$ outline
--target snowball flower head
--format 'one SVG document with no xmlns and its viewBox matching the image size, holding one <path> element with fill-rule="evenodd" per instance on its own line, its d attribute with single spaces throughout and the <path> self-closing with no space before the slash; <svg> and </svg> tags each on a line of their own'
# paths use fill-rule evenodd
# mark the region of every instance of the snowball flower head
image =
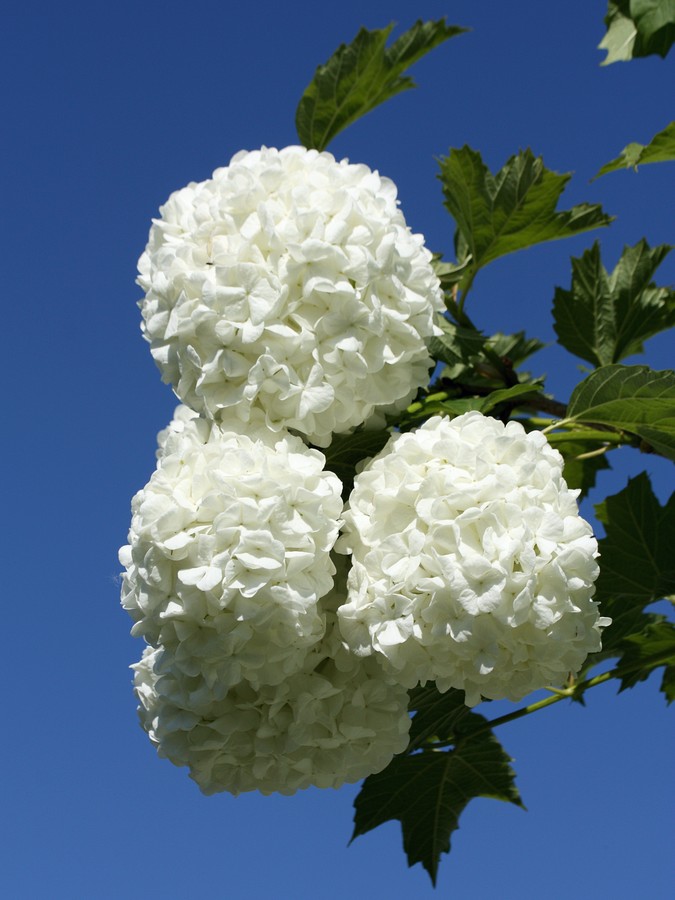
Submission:
<svg viewBox="0 0 675 900">
<path fill-rule="evenodd" d="M 425 342 L 434 332 L 433 312 L 443 308 L 441 291 L 421 236 L 411 233 L 397 204 L 395 184 L 367 167 L 299 146 L 239 153 L 210 179 L 173 193 L 151 228 L 148 245 L 139 262 L 139 283 L 147 295 L 141 303 L 143 331 L 162 374 L 185 404 L 214 420 L 229 411 L 247 423 L 254 408 L 262 410 L 270 427 L 297 431 L 319 446 L 328 446 L 332 433 L 346 432 L 378 413 L 403 409 L 426 381 L 431 363 Z"/>
<path fill-rule="evenodd" d="M 319 451 L 308 449 L 299 437 L 271 431 L 262 423 L 245 435 L 180 410 L 167 430 L 161 433 L 158 465 L 147 486 L 133 498 L 129 544 L 120 550 L 120 560 L 125 567 L 121 601 L 135 622 L 131 633 L 170 650 L 187 675 L 200 674 L 223 692 L 246 677 L 252 683 L 276 683 L 298 667 L 297 656 L 323 637 L 326 622 L 317 601 L 332 589 L 334 569 L 330 556 L 341 522 L 341 483 L 334 474 L 324 471 L 325 458 Z"/>
<path fill-rule="evenodd" d="M 291 794 L 308 786 L 337 787 L 344 783 L 352 783 L 385 768 L 395 754 L 406 749 L 410 724 L 405 688 L 385 682 L 376 659 L 361 660 L 342 646 L 330 597 L 322 603 L 329 624 L 325 637 L 307 651 L 301 669 L 278 685 L 255 687 L 245 680 L 222 695 L 209 689 L 203 678 L 186 676 L 164 648 L 147 648 L 141 661 L 133 667 L 140 721 L 160 754 L 179 766 L 189 766 L 190 774 L 205 794 L 227 791 L 234 794 L 254 790 Z"/>
<path fill-rule="evenodd" d="M 541 686 L 562 684 L 569 673 L 577 673 L 587 655 L 601 648 L 601 627 L 610 622 L 599 617 L 593 584 L 598 575 L 597 546 L 588 523 L 577 514 L 577 491 L 569 490 L 562 476 L 562 458 L 539 432 L 526 433 L 523 427 L 471 412 L 454 419 L 433 417 L 414 433 L 397 434 L 357 477 L 345 516 L 346 528 L 337 548 L 354 554 L 349 580 L 349 599 L 338 611 L 341 630 L 349 645 L 359 654 L 377 654 L 385 663 L 389 676 L 408 687 L 434 680 L 440 690 L 463 689 L 469 706 L 484 698 L 517 700 Z"/>
</svg>

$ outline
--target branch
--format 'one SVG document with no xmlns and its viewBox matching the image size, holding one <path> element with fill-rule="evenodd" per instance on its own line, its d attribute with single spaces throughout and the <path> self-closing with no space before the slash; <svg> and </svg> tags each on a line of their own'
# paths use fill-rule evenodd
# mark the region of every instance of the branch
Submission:
<svg viewBox="0 0 675 900">
<path fill-rule="evenodd" d="M 488 721 L 472 730 L 466 739 L 470 739 L 476 735 L 493 729 L 555 704 L 565 699 L 578 699 L 588 690 L 615 678 L 620 678 L 639 670 L 651 670 L 672 660 L 672 649 L 646 660 L 630 665 L 619 665 L 613 669 L 592 678 L 571 685 L 567 688 L 561 689 L 548 688 L 553 693 L 548 697 L 492 720 Z M 421 747 L 436 750 L 456 745 L 459 741 L 450 739 L 445 741 L 431 742 Z M 419 746 L 412 749 L 420 749 Z"/>
</svg>

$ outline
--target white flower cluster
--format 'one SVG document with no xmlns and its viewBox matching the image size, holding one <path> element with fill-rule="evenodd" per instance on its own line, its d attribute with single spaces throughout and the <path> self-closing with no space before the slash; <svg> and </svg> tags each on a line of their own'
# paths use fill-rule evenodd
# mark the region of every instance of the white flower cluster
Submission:
<svg viewBox="0 0 675 900">
<path fill-rule="evenodd" d="M 234 794 L 253 790 L 291 794 L 308 786 L 333 787 L 357 781 L 386 767 L 395 753 L 402 752 L 407 745 L 410 722 L 407 710 L 408 698 L 405 688 L 387 683 L 376 660 L 361 661 L 343 647 L 337 630 L 334 608 L 337 598 L 334 591 L 322 604 L 327 617 L 326 636 L 306 653 L 301 667 L 281 683 L 255 687 L 246 680 L 224 692 L 200 677 L 187 677 L 166 649 L 147 648 L 141 661 L 135 665 L 135 688 L 140 701 L 139 717 L 160 755 L 168 758 L 176 765 L 189 767 L 190 775 L 206 795 L 226 790 Z"/>
<path fill-rule="evenodd" d="M 342 511 L 341 484 L 336 475 L 325 471 L 321 452 L 307 448 L 299 437 L 260 428 L 248 435 L 181 413 L 167 431 L 161 434 L 158 466 L 147 485 L 133 499 L 129 545 L 119 553 L 127 572 L 123 579 L 122 604 L 136 622 L 131 633 L 172 651 L 174 664 L 188 675 L 200 675 L 222 692 L 244 679 L 254 684 L 277 684 L 297 669 L 307 649 L 323 637 L 325 622 L 317 601 L 332 589 L 334 568 L 329 555 L 339 532 Z"/>
<path fill-rule="evenodd" d="M 432 680 L 442 692 L 452 687 L 464 690 L 468 706 L 483 698 L 516 700 L 547 684 L 558 685 L 580 668 L 588 653 L 601 649 L 601 629 L 609 620 L 599 618 L 593 584 L 598 574 L 596 542 L 587 523 L 578 514 L 575 491 L 569 490 L 562 476 L 562 458 L 539 432 L 527 433 L 518 422 L 502 423 L 472 411 L 453 420 L 434 417 L 413 433 L 397 434 L 357 477 L 346 515 L 346 531 L 336 549 L 352 553 L 348 602 L 338 610 L 341 631 L 355 653 L 374 654 L 384 661 L 390 678 L 409 687 Z"/>
<path fill-rule="evenodd" d="M 560 683 L 600 646 L 601 619 L 593 599 L 597 545 L 562 477 L 562 460 L 541 435 L 472 412 L 453 420 L 432 418 L 414 433 L 398 434 L 356 477 L 348 508 L 344 511 L 339 478 L 325 469 L 325 456 L 304 441 L 320 446 L 383 413 L 402 409 L 426 381 L 431 362 L 426 346 L 442 296 L 420 236 L 411 234 L 397 206 L 395 186 L 374 172 L 316 151 L 294 147 L 238 154 L 209 180 L 173 194 L 152 229 L 140 263 L 144 332 L 164 377 L 186 403 L 158 438 L 157 467 L 148 484 L 133 499 L 129 544 L 122 548 L 122 603 L 148 647 L 134 668 L 141 723 L 162 756 L 186 767 L 203 792 L 292 792 L 310 785 L 336 787 L 382 770 L 408 744 L 408 688 L 431 681 L 442 691 L 458 687 L 472 706 L 483 697 L 517 699 L 543 685 Z"/>
<path fill-rule="evenodd" d="M 328 446 L 333 433 L 345 433 L 380 412 L 402 410 L 427 381 L 431 361 L 424 342 L 434 333 L 433 314 L 443 308 L 442 295 L 421 236 L 411 233 L 397 204 L 395 184 L 365 166 L 336 161 L 332 155 L 298 147 L 238 153 L 208 181 L 191 184 L 171 196 L 152 226 L 147 247 L 139 262 L 139 283 L 147 294 L 141 305 L 144 333 L 163 376 L 184 403 L 211 419 L 231 410 L 245 426 L 255 408 L 263 410 L 268 426 L 299 432 L 318 446 Z"/>
</svg>

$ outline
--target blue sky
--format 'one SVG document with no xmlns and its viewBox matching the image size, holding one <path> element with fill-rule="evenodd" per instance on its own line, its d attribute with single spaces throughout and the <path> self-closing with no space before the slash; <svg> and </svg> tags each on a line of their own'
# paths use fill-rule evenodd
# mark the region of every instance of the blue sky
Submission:
<svg viewBox="0 0 675 900">
<path fill-rule="evenodd" d="M 295 143 L 294 108 L 315 67 L 360 28 L 444 16 L 474 30 L 445 44 L 414 68 L 420 90 L 401 95 L 340 135 L 329 149 L 395 179 L 408 223 L 434 248 L 451 256 L 453 224 L 442 207 L 435 159 L 453 146 L 472 145 L 494 170 L 521 147 L 531 146 L 553 170 L 575 172 L 565 203 L 599 202 L 618 219 L 600 237 L 606 266 L 614 266 L 622 246 L 646 236 L 651 245 L 672 240 L 672 167 L 654 166 L 589 182 L 595 171 L 633 139 L 645 142 L 668 122 L 667 94 L 674 63 L 654 58 L 600 68 L 605 0 L 474 2 L 342 2 L 338 4 L 148 0 L 28 2 L 8 2 L 0 38 L 4 287 L 10 329 L 4 349 L 6 364 L 4 663 L 5 678 L 0 894 L 14 898 L 226 897 L 329 900 L 344 897 L 554 900 L 669 896 L 669 814 L 674 792 L 668 751 L 674 735 L 656 677 L 617 698 L 611 685 L 592 691 L 584 708 L 564 704 L 503 728 L 498 735 L 515 762 L 526 812 L 490 800 L 475 801 L 464 814 L 434 892 L 421 868 L 407 869 L 397 824 L 390 824 L 348 846 L 355 787 L 283 797 L 203 797 L 184 772 L 159 759 L 136 721 L 128 667 L 142 652 L 119 605 L 117 548 L 126 541 L 130 499 L 153 471 L 155 433 L 167 423 L 175 404 L 140 336 L 135 269 L 153 215 L 172 190 L 206 177 L 238 150 Z M 479 325 L 495 330 L 520 330 L 552 342 L 551 302 L 555 285 L 569 286 L 569 254 L 579 255 L 595 238 L 590 234 L 497 261 L 477 279 L 470 311 Z M 615 492 L 648 461 L 662 501 L 672 488 L 671 465 L 624 450 L 611 474 L 601 477 L 601 492 Z M 576 360 L 553 346 L 531 362 L 565 401 L 577 377 Z M 650 341 L 648 361 L 657 369 L 673 365 L 666 336 Z M 663 265 L 660 280 L 673 279 L 673 261 Z"/>
</svg>

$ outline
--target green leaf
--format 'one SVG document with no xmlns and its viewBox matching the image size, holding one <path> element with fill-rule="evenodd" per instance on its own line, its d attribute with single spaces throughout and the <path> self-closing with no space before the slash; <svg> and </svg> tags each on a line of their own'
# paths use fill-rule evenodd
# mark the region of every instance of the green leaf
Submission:
<svg viewBox="0 0 675 900">
<path fill-rule="evenodd" d="M 437 317 L 436 324 L 440 327 L 442 334 L 431 338 L 428 344 L 428 348 L 431 355 L 436 361 L 445 363 L 449 368 L 443 374 L 449 378 L 457 378 L 466 370 L 472 368 L 473 364 L 482 354 L 486 339 L 479 331 L 454 324 L 444 317 Z"/>
<path fill-rule="evenodd" d="M 576 387 L 570 399 L 567 411 L 568 418 L 582 422 L 601 424 L 637 435 L 657 452 L 675 461 L 675 374 L 672 370 L 654 371 L 644 366 L 631 366 L 611 365 L 597 369 Z"/>
<path fill-rule="evenodd" d="M 482 398 L 481 403 L 474 408 L 485 414 L 491 411 L 501 403 L 521 400 L 527 395 L 535 395 L 542 390 L 543 385 L 539 384 L 527 383 L 529 384 L 517 384 L 510 387 L 494 391 Z"/>
<path fill-rule="evenodd" d="M 488 414 L 502 403 L 511 403 L 515 406 L 527 396 L 533 397 L 542 390 L 543 385 L 535 383 L 517 384 L 507 388 L 494 390 L 484 396 L 470 396 L 453 399 L 443 392 L 432 394 L 409 406 L 400 422 L 407 427 L 414 425 L 434 415 L 441 415 L 458 416 L 470 411 L 476 410 L 484 414 Z"/>
<path fill-rule="evenodd" d="M 510 335 L 498 333 L 488 337 L 473 327 L 459 325 L 440 315 L 436 321 L 443 334 L 431 338 L 428 345 L 430 354 L 435 360 L 447 364 L 441 377 L 457 381 L 463 385 L 468 385 L 497 388 L 504 384 L 504 366 L 512 372 L 530 356 L 545 346 L 537 339 L 528 339 L 522 331 Z M 532 382 L 526 373 L 520 373 L 520 380 Z M 495 357 L 501 364 L 501 368 L 496 368 Z"/>
<path fill-rule="evenodd" d="M 580 490 L 580 498 L 584 498 L 595 485 L 598 472 L 611 468 L 610 464 L 605 454 L 598 455 L 583 459 L 577 457 L 598 450 L 598 443 L 589 441 L 567 441 L 561 440 L 555 442 L 555 447 L 562 455 L 564 459 L 564 476 L 568 487 Z"/>
<path fill-rule="evenodd" d="M 607 55 L 601 65 L 655 54 L 662 57 L 666 56 L 675 38 L 675 0 L 610 0 L 605 18 L 607 32 L 598 49 L 607 50 Z"/>
<path fill-rule="evenodd" d="M 505 334 L 498 332 L 491 336 L 487 341 L 492 350 L 500 357 L 508 359 L 512 367 L 516 368 L 524 362 L 532 355 L 545 347 L 544 343 L 535 338 L 527 338 L 525 332 L 521 331 L 513 334 Z"/>
<path fill-rule="evenodd" d="M 621 656 L 630 645 L 629 640 L 632 636 L 646 633 L 665 618 L 661 615 L 645 612 L 646 607 L 656 601 L 675 593 L 675 562 L 672 551 L 675 540 L 675 493 L 663 508 L 653 492 L 647 473 L 642 473 L 627 483 L 626 488 L 595 506 L 596 516 L 604 524 L 606 536 L 599 541 L 600 573 L 596 586 L 595 599 L 599 601 L 601 614 L 612 618 L 612 624 L 603 631 L 602 651 L 589 656 L 578 677 L 582 681 L 585 674 L 602 660 Z"/>
<path fill-rule="evenodd" d="M 648 677 L 655 668 L 666 666 L 661 687 L 669 703 L 674 699 L 675 675 L 675 624 L 667 620 L 649 624 L 642 633 L 628 636 L 624 643 L 625 649 L 617 667 L 621 669 L 629 669 L 627 673 L 621 676 L 620 692 L 634 686 Z"/>
<path fill-rule="evenodd" d="M 300 141 L 305 147 L 323 150 L 339 132 L 380 104 L 399 93 L 416 86 L 412 77 L 402 74 L 418 60 L 447 39 L 467 30 L 460 27 L 447 25 L 444 18 L 437 21 L 418 21 L 389 47 L 385 45 L 394 25 L 372 31 L 362 28 L 351 43 L 341 45 L 325 64 L 318 67 L 312 81 L 306 89 L 296 111 L 296 128 Z"/>
<path fill-rule="evenodd" d="M 553 308 L 556 332 L 560 344 L 576 355 L 596 365 L 609 365 L 643 350 L 643 341 L 657 333 L 675 325 L 675 293 L 667 288 L 657 288 L 652 280 L 654 273 L 671 249 L 667 244 L 651 249 L 643 238 L 635 247 L 625 247 L 618 263 L 610 276 L 602 265 L 599 246 L 597 242 L 579 258 L 572 258 L 572 281 L 570 291 L 556 287 Z"/>
<path fill-rule="evenodd" d="M 402 827 L 404 848 L 410 866 L 421 862 L 435 885 L 441 854 L 449 852 L 451 835 L 459 826 L 459 816 L 474 797 L 490 797 L 523 807 L 508 756 L 489 728 L 473 734 L 476 728 L 486 725 L 486 720 L 478 714 L 458 709 L 463 705 L 461 692 L 454 692 L 449 698 L 449 710 L 440 716 L 452 719 L 457 740 L 454 749 L 445 751 L 424 750 L 420 752 L 396 757 L 383 772 L 367 777 L 355 802 L 355 825 L 352 840 L 389 820 L 400 820 Z"/>
<path fill-rule="evenodd" d="M 628 481 L 626 488 L 595 506 L 596 517 L 605 525 L 606 536 L 599 543 L 601 557 L 601 573 L 598 580 L 596 594 L 602 602 L 627 600 L 642 607 L 654 601 L 675 593 L 675 492 L 663 508 L 654 494 L 648 474 L 643 473 Z"/>
<path fill-rule="evenodd" d="M 380 452 L 392 435 L 388 430 L 366 430 L 358 431 L 352 434 L 335 434 L 328 448 L 319 448 L 326 458 L 325 468 L 335 473 L 340 479 L 343 485 L 343 498 L 347 498 L 353 487 L 354 476 L 360 463 Z"/>
<path fill-rule="evenodd" d="M 647 164 L 675 160 L 675 120 L 663 130 L 655 135 L 648 145 L 633 143 L 628 144 L 617 158 L 606 164 L 600 169 L 595 178 L 617 170 L 632 168 L 636 171 L 639 164 Z"/>
<path fill-rule="evenodd" d="M 529 149 L 509 159 L 502 169 L 495 175 L 490 172 L 477 151 L 466 146 L 458 150 L 452 149 L 449 156 L 440 160 L 440 173 L 446 206 L 457 224 L 455 246 L 459 264 L 470 262 L 460 283 L 464 290 L 470 285 L 478 269 L 496 258 L 543 242 L 572 236 L 596 227 L 608 225 L 611 220 L 598 205 L 582 204 L 565 211 L 556 211 L 557 203 L 570 175 L 561 175 L 546 169 L 541 158 L 535 157 Z"/>
<path fill-rule="evenodd" d="M 670 665 L 665 668 L 661 684 L 661 690 L 665 696 L 668 704 L 672 703 L 675 699 L 675 666 Z"/>
<path fill-rule="evenodd" d="M 486 720 L 466 706 L 464 691 L 451 689 L 444 693 L 440 693 L 433 682 L 422 687 L 418 687 L 410 691 L 409 710 L 414 713 L 411 725 L 408 752 L 421 748 L 430 741 L 456 741 L 462 736 L 483 725 Z"/>
<path fill-rule="evenodd" d="M 470 260 L 465 260 L 463 264 L 458 264 L 446 262 L 441 259 L 440 255 L 436 255 L 432 260 L 432 265 L 444 291 L 451 292 L 454 286 L 460 283 L 462 278 L 470 264 Z"/>
</svg>

